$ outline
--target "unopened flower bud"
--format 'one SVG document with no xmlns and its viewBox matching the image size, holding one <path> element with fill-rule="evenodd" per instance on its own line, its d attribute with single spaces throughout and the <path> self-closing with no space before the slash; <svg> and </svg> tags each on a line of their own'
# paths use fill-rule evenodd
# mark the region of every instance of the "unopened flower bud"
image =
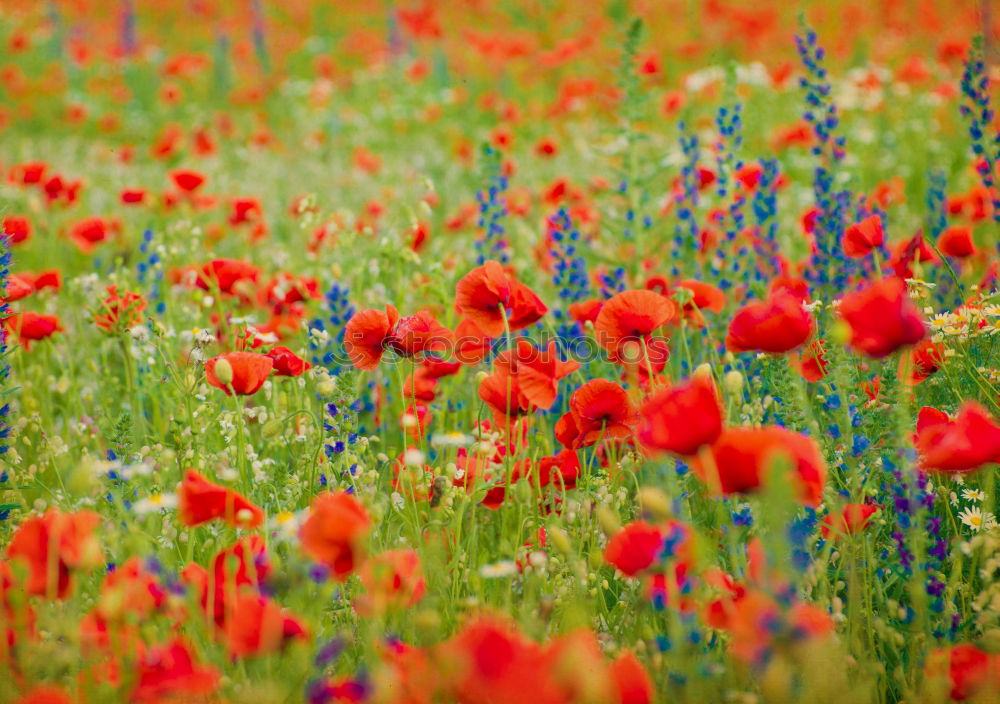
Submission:
<svg viewBox="0 0 1000 704">
<path fill-rule="evenodd" d="M 224 358 L 221 358 L 216 360 L 214 371 L 216 377 L 222 385 L 229 386 L 233 380 L 233 369 L 229 361 Z"/>
</svg>

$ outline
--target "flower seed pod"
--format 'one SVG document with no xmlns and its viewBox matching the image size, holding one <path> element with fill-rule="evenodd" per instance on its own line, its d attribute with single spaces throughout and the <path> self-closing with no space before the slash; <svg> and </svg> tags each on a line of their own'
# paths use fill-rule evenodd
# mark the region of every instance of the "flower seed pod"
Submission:
<svg viewBox="0 0 1000 704">
<path fill-rule="evenodd" d="M 220 383 L 228 387 L 233 381 L 233 369 L 229 361 L 224 358 L 221 358 L 217 360 L 214 368 L 215 374 Z"/>
</svg>

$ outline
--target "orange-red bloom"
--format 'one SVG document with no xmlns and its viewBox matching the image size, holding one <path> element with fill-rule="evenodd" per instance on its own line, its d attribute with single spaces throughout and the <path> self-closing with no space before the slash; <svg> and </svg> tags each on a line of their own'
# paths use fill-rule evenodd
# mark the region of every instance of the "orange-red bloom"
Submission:
<svg viewBox="0 0 1000 704">
<path fill-rule="evenodd" d="M 156 704 L 181 698 L 187 700 L 188 697 L 204 697 L 213 693 L 217 688 L 220 676 L 215 669 L 197 663 L 187 643 L 178 637 L 164 645 L 152 648 L 141 659 L 137 666 L 136 683 L 130 701 L 140 704 Z"/>
<path fill-rule="evenodd" d="M 8 317 L 2 323 L 12 332 L 17 335 L 20 343 L 28 350 L 32 342 L 46 339 L 62 329 L 59 318 L 55 315 L 30 312 L 25 312 Z"/>
<path fill-rule="evenodd" d="M 449 348 L 452 338 L 452 332 L 443 326 L 427 311 L 419 311 L 415 314 L 401 318 L 393 305 L 387 305 L 384 312 L 373 309 L 359 311 L 351 319 L 345 328 L 344 347 L 353 365 L 358 369 L 371 370 L 377 367 L 385 350 L 390 349 L 404 357 L 414 357 L 429 351 Z"/>
<path fill-rule="evenodd" d="M 145 299 L 139 294 L 129 291 L 119 295 L 116 285 L 112 285 L 106 288 L 108 295 L 102 303 L 100 311 L 94 315 L 94 323 L 100 328 L 106 331 L 127 329 L 142 323 L 142 312 L 147 306 Z"/>
<path fill-rule="evenodd" d="M 305 627 L 298 618 L 267 597 L 248 591 L 239 591 L 227 605 L 227 613 L 223 629 L 223 637 L 231 656 L 239 658 L 266 654 L 280 650 L 291 639 L 306 639 L 308 635 Z"/>
<path fill-rule="evenodd" d="M 302 550 L 312 558 L 328 567 L 336 578 L 342 581 L 346 579 L 363 557 L 363 541 L 370 528 L 371 520 L 366 510 L 353 496 L 344 492 L 325 492 L 318 495 L 313 501 L 310 514 L 299 531 Z"/>
<path fill-rule="evenodd" d="M 918 419 L 916 440 L 915 444 L 919 454 L 921 467 L 925 469 L 947 472 L 971 472 L 985 464 L 1000 462 L 1000 424 L 980 405 L 972 401 L 966 401 L 959 409 L 957 416 L 952 421 L 943 413 L 932 408 L 921 409 Z"/>
<path fill-rule="evenodd" d="M 575 437 L 572 445 L 577 448 L 589 446 L 601 440 L 626 438 L 631 436 L 635 425 L 638 419 L 638 415 L 625 390 L 617 383 L 602 379 L 594 379 L 586 383 L 575 391 L 570 399 L 570 415 Z"/>
<path fill-rule="evenodd" d="M 82 252 L 87 254 L 91 253 L 96 246 L 111 236 L 115 229 L 115 224 L 101 217 L 89 217 L 72 224 L 67 235 Z"/>
<path fill-rule="evenodd" d="M 21 561 L 29 568 L 28 582 L 25 586 L 26 593 L 62 599 L 67 595 L 70 587 L 71 569 L 93 567 L 101 563 L 102 557 L 100 545 L 93 531 L 100 523 L 100 516 L 92 511 L 80 511 L 66 514 L 57 509 L 51 509 L 44 514 L 28 518 L 15 530 L 7 549 L 7 556 L 13 562 Z"/>
<path fill-rule="evenodd" d="M 10 215 L 3 218 L 2 223 L 2 232 L 7 235 L 8 240 L 11 245 L 18 244 L 29 239 L 31 235 L 31 223 L 26 217 Z"/>
<path fill-rule="evenodd" d="M 950 685 L 950 698 L 955 701 L 964 701 L 984 694 L 988 697 L 990 692 L 1000 691 L 1000 655 L 987 653 L 970 644 L 961 644 L 946 648 L 936 649 L 929 654 L 925 668 L 928 677 L 947 680 Z M 978 697 L 973 701 L 981 701 Z"/>
<path fill-rule="evenodd" d="M 178 189 L 186 193 L 192 193 L 202 186 L 206 179 L 202 173 L 188 169 L 178 169 L 170 172 L 170 178 Z"/>
<path fill-rule="evenodd" d="M 653 291 L 636 289 L 624 291 L 617 294 L 603 304 L 594 324 L 596 341 L 605 349 L 609 351 L 616 360 L 626 358 L 625 346 L 630 343 L 649 346 L 651 336 L 654 331 L 677 316 L 678 308 L 673 301 Z M 641 363 L 642 353 L 640 348 L 637 358 Z"/>
<path fill-rule="evenodd" d="M 840 302 L 838 312 L 851 329 L 851 346 L 872 357 L 879 358 L 887 356 L 903 346 L 915 344 L 924 338 L 927 330 L 919 311 L 906 294 L 906 284 L 898 278 L 888 278 L 877 281 L 861 291 L 845 295 Z"/>
<path fill-rule="evenodd" d="M 270 374 L 273 367 L 273 359 L 267 355 L 249 352 L 237 351 L 218 356 L 208 360 L 205 365 L 206 373 L 206 378 L 209 384 L 223 390 L 226 394 L 230 395 L 229 385 L 237 395 L 251 395 L 259 391 Z M 217 374 L 216 369 L 221 360 L 225 360 L 231 369 L 231 380 L 228 384 L 223 382 Z"/>
<path fill-rule="evenodd" d="M 277 346 L 267 352 L 267 356 L 271 358 L 273 362 L 273 368 L 276 375 L 294 377 L 300 376 L 313 366 L 311 364 L 298 356 L 287 347 Z"/>
<path fill-rule="evenodd" d="M 651 566 L 659 559 L 663 544 L 663 535 L 659 528 L 642 521 L 636 521 L 625 526 L 609 540 L 604 552 L 605 561 L 614 566 L 627 576 L 633 576 Z"/>
<path fill-rule="evenodd" d="M 506 316 L 508 328 L 513 331 L 535 323 L 547 312 L 546 306 L 528 287 L 508 274 L 498 262 L 490 260 L 472 270 L 457 283 L 455 305 L 458 311 L 473 323 L 488 337 L 500 337 L 505 331 L 504 320 Z"/>
<path fill-rule="evenodd" d="M 816 505 L 820 502 L 826 478 L 825 463 L 814 441 L 808 437 L 780 427 L 773 426 L 760 428 L 742 427 L 727 428 L 710 447 L 710 457 L 697 458 L 692 462 L 696 474 L 711 487 L 716 485 L 725 495 L 751 492 L 761 487 L 771 464 L 783 458 L 791 463 L 791 478 L 795 485 L 798 496 L 803 503 Z"/>
<path fill-rule="evenodd" d="M 841 242 L 844 252 L 848 257 L 859 258 L 866 256 L 873 250 L 882 245 L 884 241 L 882 222 L 879 215 L 872 215 L 847 227 L 843 235 Z"/>
<path fill-rule="evenodd" d="M 944 255 L 957 258 L 966 258 L 973 255 L 977 252 L 972 236 L 971 228 L 967 226 L 951 226 L 944 230 L 940 235 L 937 242 L 938 248 Z"/>
<path fill-rule="evenodd" d="M 864 530 L 870 522 L 871 518 L 879 509 L 878 505 L 870 504 L 851 503 L 846 505 L 839 514 L 829 514 L 824 518 L 821 533 L 824 539 L 828 538 L 831 532 L 837 535 L 854 535 Z"/>
<path fill-rule="evenodd" d="M 625 650 L 610 664 L 610 674 L 616 690 L 617 698 L 617 704 L 652 704 L 654 697 L 654 685 L 649 675 L 633 653 L 629 650 Z"/>
<path fill-rule="evenodd" d="M 359 614 L 366 616 L 384 612 L 389 609 L 402 609 L 412 607 L 421 601 L 426 591 L 426 584 L 421 568 L 419 555 L 414 549 L 397 549 L 385 551 L 365 562 L 359 573 L 364 590 L 354 601 L 354 607 Z"/>
<path fill-rule="evenodd" d="M 183 524 L 190 527 L 198 525 L 217 519 L 221 519 L 234 526 L 250 528 L 259 526 L 263 522 L 264 514 L 260 508 L 235 491 L 209 481 L 200 472 L 188 468 L 178 488 L 178 516 Z"/>
<path fill-rule="evenodd" d="M 753 351 L 778 354 L 790 351 L 805 343 L 813 333 L 814 323 L 811 315 L 803 306 L 800 300 L 790 295 L 779 292 L 771 295 L 766 301 L 749 303 L 739 310 L 730 322 L 726 339 L 726 348 L 733 352 Z"/>
<path fill-rule="evenodd" d="M 683 455 L 693 455 L 703 446 L 713 443 L 722 431 L 723 421 L 721 406 L 713 381 L 699 374 L 683 384 L 661 390 L 649 397 L 640 409 L 642 420 L 639 430 L 639 438 L 643 445 L 651 449 Z"/>
</svg>

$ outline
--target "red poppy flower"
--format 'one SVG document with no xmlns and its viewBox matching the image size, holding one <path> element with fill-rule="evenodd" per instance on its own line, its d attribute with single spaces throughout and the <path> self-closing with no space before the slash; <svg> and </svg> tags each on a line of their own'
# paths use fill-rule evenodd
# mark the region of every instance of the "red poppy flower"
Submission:
<svg viewBox="0 0 1000 704">
<path fill-rule="evenodd" d="M 910 350 L 908 365 L 905 357 L 900 358 L 898 374 L 901 380 L 908 385 L 917 385 L 936 373 L 943 366 L 945 359 L 945 348 L 943 344 L 935 343 L 928 339 L 924 339 Z M 908 371 L 909 377 L 904 379 L 903 375 Z"/>
<path fill-rule="evenodd" d="M 262 655 L 278 651 L 291 639 L 306 639 L 308 635 L 305 627 L 299 619 L 267 597 L 247 591 L 242 591 L 237 593 L 227 606 L 227 614 L 223 630 L 224 640 L 231 655 L 236 658 Z"/>
<path fill-rule="evenodd" d="M 95 609 L 103 619 L 112 620 L 127 615 L 147 617 L 164 606 L 167 602 L 168 593 L 166 588 L 160 584 L 156 576 L 143 566 L 143 560 L 137 556 L 133 556 L 107 573 L 101 585 L 100 592 L 101 597 Z"/>
<path fill-rule="evenodd" d="M 479 398 L 492 410 L 494 423 L 498 427 L 509 431 L 518 418 L 529 413 L 530 409 L 530 404 L 521 391 L 516 377 L 510 373 L 507 368 L 501 367 L 496 369 L 494 373 L 482 379 L 478 391 Z"/>
<path fill-rule="evenodd" d="M 402 391 L 405 398 L 412 401 L 432 402 L 436 396 L 437 379 L 429 375 L 428 370 L 422 366 L 416 369 L 414 373 L 406 376 L 403 382 L 403 387 Z"/>
<path fill-rule="evenodd" d="M 411 608 L 421 601 L 426 591 L 426 583 L 422 572 L 419 554 L 414 549 L 395 549 L 386 551 L 375 556 L 364 564 L 359 573 L 363 590 L 354 601 L 354 608 L 360 615 L 367 616 L 393 609 Z"/>
<path fill-rule="evenodd" d="M 452 338 L 452 332 L 440 324 L 430 312 L 422 310 L 414 314 L 400 318 L 392 330 L 386 344 L 399 355 L 407 358 L 417 356 L 429 351 L 446 349 L 451 346 Z"/>
<path fill-rule="evenodd" d="M 101 548 L 94 531 L 101 521 L 100 515 L 91 511 L 80 511 L 66 514 L 56 509 L 51 509 L 43 515 L 31 517 L 22 522 L 13 533 L 7 548 L 8 560 L 24 562 L 28 569 L 28 580 L 24 587 L 28 594 L 44 596 L 61 599 L 67 596 L 70 586 L 70 569 L 96 567 L 102 560 Z"/>
<path fill-rule="evenodd" d="M 211 482 L 194 469 L 188 469 L 185 473 L 183 480 L 178 487 L 178 516 L 182 524 L 189 527 L 199 525 L 217 519 L 221 519 L 233 526 L 251 528 L 261 525 L 264 518 L 264 511 L 235 491 Z"/>
<path fill-rule="evenodd" d="M 546 410 L 552 407 L 556 397 L 558 381 L 579 368 L 579 363 L 572 360 L 564 362 L 559 358 L 555 342 L 551 341 L 546 349 L 538 349 L 526 339 L 520 338 L 514 344 L 514 350 L 505 350 L 499 354 L 494 362 L 495 368 L 504 370 L 516 379 L 518 391 L 531 406 Z"/>
<path fill-rule="evenodd" d="M 870 504 L 851 503 L 846 505 L 839 514 L 829 514 L 824 518 L 821 533 L 823 538 L 827 539 L 832 531 L 838 535 L 854 535 L 864 530 L 869 523 L 871 518 L 879 509 L 878 505 Z"/>
<path fill-rule="evenodd" d="M 385 312 L 372 309 L 360 311 L 353 316 L 345 328 L 344 346 L 350 360 L 357 369 L 371 370 L 377 367 L 385 350 L 390 349 L 404 357 L 411 357 L 430 351 L 449 347 L 452 339 L 452 332 L 439 324 L 428 311 L 420 311 L 413 315 L 400 318 L 398 311 L 391 305 L 387 305 Z"/>
<path fill-rule="evenodd" d="M 653 291 L 636 289 L 624 291 L 615 295 L 604 303 L 595 322 L 595 337 L 598 343 L 617 359 L 622 359 L 626 353 L 625 346 L 629 343 L 640 344 L 645 343 L 648 348 L 652 333 L 663 325 L 676 317 L 678 309 L 673 301 Z"/>
<path fill-rule="evenodd" d="M 165 645 L 152 648 L 137 662 L 136 683 L 129 700 L 141 704 L 155 704 L 177 698 L 204 697 L 212 694 L 217 688 L 221 676 L 215 669 L 197 664 L 188 645 L 181 638 L 176 638 Z"/>
<path fill-rule="evenodd" d="M 977 252 L 972 236 L 972 231 L 970 227 L 966 226 L 951 226 L 944 230 L 940 235 L 937 242 L 938 248 L 944 255 L 957 258 L 966 258 L 973 255 Z"/>
<path fill-rule="evenodd" d="M 61 272 L 57 269 L 43 270 L 37 274 L 29 272 L 20 272 L 18 275 L 30 281 L 36 292 L 46 289 L 51 289 L 56 292 L 61 289 L 62 281 L 62 277 Z"/>
<path fill-rule="evenodd" d="M 828 367 L 823 340 L 813 340 L 806 349 L 792 354 L 788 359 L 806 381 L 813 383 L 825 378 Z"/>
<path fill-rule="evenodd" d="M 777 354 L 790 351 L 805 343 L 813 333 L 814 323 L 811 315 L 803 306 L 799 299 L 784 293 L 772 294 L 766 301 L 749 303 L 737 312 L 730 323 L 726 340 L 726 348 L 733 352 L 752 351 Z"/>
<path fill-rule="evenodd" d="M 558 490 L 575 488 L 581 469 L 579 458 L 575 450 L 565 449 L 555 455 L 540 458 L 533 468 L 530 460 L 526 460 L 518 467 L 517 474 L 526 477 L 531 484 L 540 487 L 552 486 Z"/>
<path fill-rule="evenodd" d="M 238 351 L 216 356 L 205 363 L 206 379 L 210 385 L 223 390 L 226 394 L 230 396 L 229 385 L 237 395 L 252 395 L 259 391 L 270 374 L 273 367 L 273 359 L 267 355 L 249 352 Z M 217 365 L 223 359 L 229 366 L 231 379 L 228 384 L 223 382 L 217 372 Z"/>
<path fill-rule="evenodd" d="M 89 217 L 70 225 L 68 235 L 72 242 L 84 253 L 88 254 L 92 252 L 96 246 L 111 236 L 113 231 L 113 225 L 103 218 L 99 217 Z"/>
<path fill-rule="evenodd" d="M 710 284 L 698 280 L 689 279 L 678 281 L 675 288 L 684 288 L 691 292 L 692 298 L 681 307 L 686 316 L 699 321 L 704 319 L 698 314 L 703 311 L 718 313 L 722 311 L 726 303 L 726 295 L 722 290 Z"/>
<path fill-rule="evenodd" d="M 557 142 L 552 137 L 544 137 L 537 142 L 535 146 L 535 151 L 538 156 L 545 158 L 553 157 L 558 153 L 559 149 Z"/>
<path fill-rule="evenodd" d="M 314 498 L 309 516 L 301 527 L 300 536 L 302 550 L 313 559 L 327 566 L 338 580 L 344 581 L 363 558 L 363 541 L 370 528 L 371 520 L 363 506 L 352 496 L 344 492 L 324 492 Z"/>
<path fill-rule="evenodd" d="M 912 238 L 900 242 L 894 247 L 890 261 L 894 274 L 901 279 L 914 277 L 913 263 L 938 262 L 938 258 L 934 251 L 925 241 L 922 231 L 918 231 Z"/>
<path fill-rule="evenodd" d="M 462 366 L 461 362 L 457 361 L 453 362 L 447 361 L 432 355 L 427 355 L 423 360 L 421 364 L 422 368 L 425 372 L 427 378 L 434 379 L 439 379 L 447 376 L 451 376 L 458 373 Z"/>
<path fill-rule="evenodd" d="M 26 350 L 30 349 L 31 342 L 45 339 L 62 330 L 59 318 L 55 315 L 30 312 L 24 312 L 3 319 L 3 324 L 12 332 L 17 335 L 20 343 Z"/>
<path fill-rule="evenodd" d="M 179 190 L 188 193 L 192 193 L 202 186 L 206 179 L 202 173 L 188 169 L 180 169 L 170 172 L 170 178 Z"/>
<path fill-rule="evenodd" d="M 778 276 L 772 280 L 769 289 L 769 293 L 772 297 L 781 292 L 785 293 L 804 303 L 809 299 L 809 285 L 807 281 L 801 278 L 788 276 Z"/>
<path fill-rule="evenodd" d="M 610 664 L 610 675 L 616 691 L 618 704 L 651 704 L 654 700 L 654 685 L 649 675 L 635 656 L 630 650 L 625 650 L 619 654 L 617 658 Z"/>
<path fill-rule="evenodd" d="M 15 700 L 15 704 L 73 704 L 73 700 L 62 688 L 53 686 L 40 685 Z"/>
<path fill-rule="evenodd" d="M 966 401 L 959 409 L 957 416 L 953 421 L 936 409 L 928 408 L 922 409 L 918 417 L 916 444 L 922 469 L 959 473 L 973 471 L 985 464 L 1000 462 L 1000 425 L 983 407 L 972 401 Z"/>
<path fill-rule="evenodd" d="M 717 472 L 718 486 L 725 495 L 751 492 L 761 487 L 768 469 L 773 462 L 783 457 L 792 462 L 792 474 L 800 500 L 813 506 L 820 502 L 826 477 L 825 463 L 814 441 L 808 437 L 779 426 L 759 428 L 743 427 L 726 428 L 710 448 L 713 468 L 700 458 L 693 459 L 693 468 L 698 476 L 712 487 L 717 480 L 712 475 Z"/>
<path fill-rule="evenodd" d="M 8 241 L 11 245 L 22 243 L 30 238 L 32 229 L 30 220 L 23 216 L 5 216 L 2 222 L 2 231 L 7 235 Z"/>
<path fill-rule="evenodd" d="M 591 299 L 591 300 L 574 303 L 569 305 L 567 311 L 571 319 L 582 325 L 588 322 L 594 323 L 596 320 L 605 301 L 599 299 Z"/>
<path fill-rule="evenodd" d="M 843 235 L 841 242 L 844 253 L 848 256 L 854 258 L 861 258 L 867 256 L 870 252 L 883 244 L 884 236 L 881 218 L 877 215 L 872 215 L 847 227 Z"/>
<path fill-rule="evenodd" d="M 231 213 L 228 220 L 231 225 L 236 226 L 243 224 L 257 222 L 262 216 L 262 208 L 258 199 L 250 197 L 232 199 L 231 204 Z"/>
<path fill-rule="evenodd" d="M 713 443 L 722 432 L 723 424 L 722 410 L 716 390 L 710 379 L 699 375 L 682 384 L 661 390 L 649 397 L 640 409 L 642 420 L 639 430 L 639 438 L 643 445 L 651 449 L 683 455 L 692 455 L 697 453 L 700 447 Z"/>
<path fill-rule="evenodd" d="M 288 348 L 281 346 L 277 346 L 267 352 L 267 356 L 271 358 L 273 362 L 273 368 L 276 375 L 281 376 L 295 377 L 300 376 L 306 371 L 311 368 L 312 365 L 298 356 Z"/>
<path fill-rule="evenodd" d="M 94 315 L 94 323 L 100 328 L 106 331 L 127 329 L 142 323 L 143 318 L 141 313 L 148 305 L 141 295 L 130 291 L 125 292 L 119 296 L 116 285 L 112 285 L 106 288 L 108 295 L 102 303 L 100 311 Z"/>
<path fill-rule="evenodd" d="M 623 388 L 616 383 L 602 379 L 594 379 L 586 383 L 575 391 L 570 399 L 570 410 L 577 433 L 575 447 L 585 447 L 604 439 L 625 438 L 631 436 L 638 417 L 637 413 Z"/>
<path fill-rule="evenodd" d="M 897 278 L 888 278 L 877 281 L 861 291 L 845 295 L 840 302 L 838 312 L 851 328 L 851 346 L 872 357 L 879 358 L 890 355 L 901 347 L 915 344 L 925 337 L 926 328 L 919 311 L 907 296 L 905 283 Z"/>
<path fill-rule="evenodd" d="M 183 580 L 197 590 L 204 613 L 220 627 L 224 626 L 229 609 L 238 592 L 245 590 L 258 591 L 270 574 L 271 566 L 263 539 L 256 534 L 238 540 L 230 546 L 220 551 L 212 559 L 210 571 L 192 562 L 180 572 Z"/>
<path fill-rule="evenodd" d="M 202 267 L 195 280 L 195 285 L 202 290 L 211 291 L 218 289 L 221 293 L 229 295 L 241 295 L 242 298 L 252 301 L 252 297 L 247 295 L 247 290 L 253 290 L 260 274 L 258 268 L 246 261 L 229 259 L 213 259 Z"/>
<path fill-rule="evenodd" d="M 120 200 L 125 205 L 141 205 L 145 200 L 147 196 L 145 189 L 139 188 L 134 189 L 123 189 L 120 193 Z"/>
<path fill-rule="evenodd" d="M 319 286 L 316 278 L 297 276 L 282 272 L 274 276 L 260 291 L 258 297 L 260 303 L 274 308 L 276 312 L 285 307 L 309 300 L 320 298 Z"/>
<path fill-rule="evenodd" d="M 961 644 L 932 651 L 927 658 L 926 673 L 930 678 L 946 680 L 950 685 L 950 698 L 955 701 L 980 700 L 976 695 L 985 695 L 988 702 L 991 692 L 1000 691 L 1000 655 L 990 654 L 970 644 Z"/>
<path fill-rule="evenodd" d="M 455 358 L 461 365 L 474 365 L 480 363 L 488 355 L 492 348 L 492 338 L 486 335 L 472 320 L 463 319 L 454 330 L 455 350 Z"/>
<path fill-rule="evenodd" d="M 604 552 L 605 561 L 619 569 L 624 574 L 631 577 L 653 565 L 659 559 L 663 544 L 663 535 L 659 528 L 642 521 L 636 521 L 625 526 L 609 540 Z"/>
<path fill-rule="evenodd" d="M 28 296 L 35 292 L 35 288 L 30 279 L 18 274 L 10 274 L 7 281 L 5 295 L 1 298 L 5 302 L 11 302 L 19 300 Z"/>
<path fill-rule="evenodd" d="M 546 305 L 527 286 L 510 276 L 499 263 L 491 260 L 472 270 L 457 283 L 455 305 L 457 310 L 476 325 L 486 336 L 495 338 L 505 333 L 504 318 L 507 317 L 507 327 L 512 331 L 536 323 L 547 311 Z"/>
</svg>

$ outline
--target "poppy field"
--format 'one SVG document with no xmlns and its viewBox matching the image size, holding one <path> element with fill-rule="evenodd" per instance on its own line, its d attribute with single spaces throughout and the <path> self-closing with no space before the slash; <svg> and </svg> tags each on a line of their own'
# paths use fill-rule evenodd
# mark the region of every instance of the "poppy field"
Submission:
<svg viewBox="0 0 1000 704">
<path fill-rule="evenodd" d="M 815 2 L 716 0 L 398 0 L 1 0 L 0 30 L 0 704 L 439 704 L 927 704 L 1000 702 L 1000 115 L 1000 6 L 973 0 L 846 0 Z"/>
</svg>

